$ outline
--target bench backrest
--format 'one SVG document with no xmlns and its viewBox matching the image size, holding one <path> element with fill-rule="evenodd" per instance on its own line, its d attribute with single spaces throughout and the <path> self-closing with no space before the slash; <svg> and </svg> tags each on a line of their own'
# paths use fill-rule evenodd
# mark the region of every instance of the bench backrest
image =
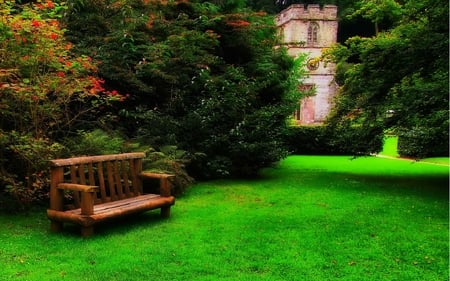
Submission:
<svg viewBox="0 0 450 281">
<path fill-rule="evenodd" d="M 95 204 L 104 203 L 137 196 L 142 194 L 142 180 L 139 175 L 142 171 L 142 160 L 145 156 L 145 153 L 125 153 L 119 154 L 80 157 L 50 160 L 52 187 L 60 183 L 72 183 L 86 185 L 98 186 L 99 190 L 96 195 Z M 73 203 L 77 209 L 80 205 L 80 196 L 79 192 L 73 192 Z"/>
</svg>

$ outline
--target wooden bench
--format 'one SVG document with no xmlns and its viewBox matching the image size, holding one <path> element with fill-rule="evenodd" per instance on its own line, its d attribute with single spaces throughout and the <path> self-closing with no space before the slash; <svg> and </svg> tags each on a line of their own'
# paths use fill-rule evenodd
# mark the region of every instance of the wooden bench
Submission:
<svg viewBox="0 0 450 281">
<path fill-rule="evenodd" d="M 169 178 L 174 175 L 142 172 L 142 160 L 146 153 L 126 153 L 120 154 L 92 156 L 50 160 L 51 171 L 50 204 L 47 215 L 51 222 L 51 230 L 55 232 L 61 231 L 65 222 L 79 224 L 81 228 L 81 234 L 86 237 L 92 235 L 94 231 L 94 224 L 99 222 L 118 217 L 160 208 L 162 217 L 170 217 L 170 207 L 175 203 L 175 198 L 171 195 Z M 143 183 L 144 178 L 151 178 L 159 180 L 159 192 L 144 194 Z M 65 203 L 67 197 L 73 197 L 73 202 L 70 207 Z"/>
</svg>

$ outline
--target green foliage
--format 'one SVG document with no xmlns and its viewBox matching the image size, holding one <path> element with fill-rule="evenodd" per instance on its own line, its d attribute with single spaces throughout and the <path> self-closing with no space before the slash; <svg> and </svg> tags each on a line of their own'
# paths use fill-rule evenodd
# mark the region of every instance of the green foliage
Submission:
<svg viewBox="0 0 450 281">
<path fill-rule="evenodd" d="M 126 141 L 121 137 L 109 134 L 102 130 L 98 129 L 91 131 L 87 132 L 83 131 L 79 131 L 77 135 L 65 139 L 64 142 L 65 147 L 68 154 L 67 157 L 70 157 L 86 155 L 96 155 L 113 154 L 125 152 L 129 152 L 129 146 L 127 150 L 126 144 L 127 145 Z"/>
<path fill-rule="evenodd" d="M 129 94 L 129 98 L 118 108 L 122 130 L 131 138 L 157 149 L 168 144 L 188 152 L 194 160 L 187 165 L 194 177 L 214 177 L 236 175 L 254 175 L 257 170 L 279 160 L 287 154 L 281 143 L 281 130 L 299 96 L 292 93 L 299 81 L 291 78 L 294 63 L 284 50 L 273 48 L 278 42 L 272 17 L 244 9 L 245 1 L 233 1 L 197 2 L 173 1 L 156 3 L 145 1 L 121 1 L 110 5 L 94 1 L 69 9 L 66 19 L 68 30 L 68 36 L 75 42 L 77 51 L 86 52 L 102 61 L 99 70 L 107 84 Z M 98 24 L 90 25 L 94 18 Z"/>
<path fill-rule="evenodd" d="M 14 131 L 4 133 L 0 132 L 3 137 L 1 141 L 2 148 L 0 154 L 1 158 L 0 167 L 0 197 L 3 197 L 4 202 L 3 207 L 9 211 L 14 212 L 28 210 L 33 203 L 38 203 L 47 198 L 49 180 L 49 176 L 47 166 L 47 159 L 53 158 L 61 153 L 63 148 L 60 144 L 51 142 L 49 139 L 38 139 L 28 133 L 21 133 Z"/>
<path fill-rule="evenodd" d="M 261 72 L 257 77 L 266 77 L 261 73 L 269 73 L 272 78 L 265 81 L 255 82 L 251 81 L 247 84 L 242 82 L 247 79 L 243 69 L 230 67 L 228 73 L 216 83 L 208 85 L 207 92 L 211 94 L 208 99 L 199 104 L 197 109 L 189 114 L 183 128 L 186 132 L 183 144 L 192 151 L 205 153 L 208 157 L 197 159 L 190 168 L 193 174 L 209 178 L 229 176 L 252 176 L 261 168 L 279 160 L 285 156 L 287 152 L 282 144 L 282 136 L 286 123 L 285 119 L 293 109 L 295 102 L 299 98 L 298 94 L 288 93 L 282 96 L 283 86 L 279 84 L 284 78 L 286 83 L 296 83 L 285 77 L 277 77 L 285 72 L 285 67 L 290 67 L 292 63 L 284 58 L 282 53 L 257 66 L 256 70 Z M 196 132 L 189 136 L 189 131 Z"/>
<path fill-rule="evenodd" d="M 287 143 L 291 153 L 297 155 L 364 155 L 381 150 L 383 143 L 383 139 L 378 138 L 378 134 L 370 130 L 360 128 L 355 126 L 351 127 L 335 128 L 332 130 L 326 126 L 292 126 L 286 132 L 286 143 Z M 377 138 L 373 138 L 373 134 L 377 134 Z"/>
<path fill-rule="evenodd" d="M 379 24 L 382 22 L 387 20 L 391 22 L 395 22 L 398 21 L 401 15 L 401 6 L 398 1 L 392 0 L 363 0 L 357 1 L 354 5 L 355 9 L 348 8 L 347 12 L 350 13 L 346 16 L 351 19 L 360 16 L 363 18 L 368 19 L 375 25 L 375 33 L 378 34 L 379 32 Z"/>
<path fill-rule="evenodd" d="M 138 143 L 145 145 L 150 145 L 156 147 L 160 147 L 170 143 L 176 143 L 177 137 L 175 133 L 178 129 L 178 121 L 173 117 L 168 115 L 164 115 L 156 109 L 148 109 L 144 106 L 137 106 L 132 110 L 122 109 L 118 112 L 124 122 L 131 127 L 134 137 L 133 139 Z M 123 131 L 127 131 L 126 127 Z"/>
<path fill-rule="evenodd" d="M 330 138 L 327 134 L 327 128 L 324 126 L 290 126 L 286 132 L 286 138 L 285 140 L 289 148 L 290 153 L 296 155 L 329 155 L 338 154 L 330 144 Z"/>
<path fill-rule="evenodd" d="M 175 146 L 162 146 L 159 151 L 153 149 L 149 149 L 145 152 L 147 156 L 144 160 L 143 165 L 143 169 L 155 172 L 166 173 L 172 174 L 176 176 L 171 181 L 172 187 L 171 194 L 175 196 L 180 196 L 191 186 L 194 180 L 186 171 L 186 165 L 191 161 L 191 157 L 189 153 L 179 149 Z"/>
<path fill-rule="evenodd" d="M 399 132 L 398 149 L 399 155 L 403 157 L 418 158 L 422 158 L 449 155 L 449 149 L 448 142 L 449 134 L 443 134 L 441 129 L 421 127 L 416 127 L 405 131 Z"/>
<path fill-rule="evenodd" d="M 71 52 L 72 45 L 64 37 L 64 31 L 58 21 L 67 8 L 64 4 L 47 1 L 43 3 L 30 3 L 21 5 L 19 1 L 3 1 L 0 6 L 2 15 L 0 26 L 0 144 L 0 193 L 6 193 L 12 196 L 20 206 L 16 209 L 25 209 L 27 205 L 44 197 L 48 185 L 47 160 L 60 154 L 63 148 L 59 141 L 65 136 L 72 134 L 83 119 L 83 125 L 94 123 L 99 111 L 122 98 L 117 91 L 110 91 L 103 88 L 103 81 L 96 76 L 97 69 L 91 57 L 81 54 L 75 57 Z"/>
<path fill-rule="evenodd" d="M 432 1 L 424 0 L 422 1 L 405 1 L 400 12 L 401 16 L 392 29 L 371 38 L 352 37 L 345 44 L 335 48 L 333 53 L 338 63 L 337 81 L 342 85 L 340 92 L 337 96 L 335 108 L 328 122 L 330 129 L 344 133 L 347 128 L 361 128 L 360 133 L 353 135 L 357 138 L 361 136 L 361 144 L 370 137 L 371 133 L 376 141 L 373 146 L 367 146 L 366 152 L 374 152 L 383 131 L 388 129 L 404 133 L 410 130 L 413 135 L 427 127 L 431 137 L 420 138 L 432 148 L 438 143 L 448 147 L 448 25 L 444 25 L 439 18 L 448 18 L 448 2 L 437 5 Z"/>
<path fill-rule="evenodd" d="M 330 145 L 340 154 L 363 155 L 367 155 L 380 152 L 383 146 L 383 137 L 384 135 L 382 126 L 360 125 L 351 125 L 348 123 L 341 123 L 332 128 L 328 127 L 328 132 L 327 136 L 330 137 Z"/>
<path fill-rule="evenodd" d="M 247 6 L 251 8 L 252 10 L 257 11 L 263 11 L 267 12 L 271 14 L 275 14 L 277 11 L 277 7 L 275 1 L 271 0 L 246 0 Z"/>
</svg>

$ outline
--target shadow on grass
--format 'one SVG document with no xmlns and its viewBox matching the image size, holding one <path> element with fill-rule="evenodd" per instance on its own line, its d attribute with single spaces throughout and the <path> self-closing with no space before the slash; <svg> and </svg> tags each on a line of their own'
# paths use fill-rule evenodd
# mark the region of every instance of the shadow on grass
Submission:
<svg viewBox="0 0 450 281">
<path fill-rule="evenodd" d="M 171 218 L 161 218 L 159 210 L 153 210 L 147 212 L 115 218 L 97 223 L 94 227 L 94 235 L 88 238 L 90 239 L 96 237 L 103 237 L 111 235 L 124 235 L 131 231 L 140 231 L 138 229 L 155 227 L 162 224 Z M 58 233 L 52 233 L 52 235 L 58 235 L 72 237 L 78 237 L 82 238 L 80 231 L 81 229 L 79 225 L 70 223 L 65 223 L 62 231 Z"/>
<path fill-rule="evenodd" d="M 372 158 L 360 159 L 364 163 L 354 162 L 354 158 L 346 157 L 309 157 L 297 156 L 299 160 L 293 163 L 291 158 L 288 165 L 284 165 L 263 171 L 259 179 L 254 180 L 255 183 L 259 183 L 267 186 L 275 186 L 280 182 L 291 184 L 294 189 L 297 185 L 299 189 L 309 188 L 314 189 L 323 189 L 345 190 L 359 192 L 381 193 L 402 196 L 417 196 L 444 200 L 448 201 L 449 197 L 449 171 L 444 167 L 433 167 L 428 165 L 416 166 L 421 164 L 415 162 L 409 163 L 406 162 L 400 163 L 396 160 L 392 160 Z M 323 159 L 323 162 L 316 162 L 308 161 L 311 159 Z M 402 166 L 388 166 L 392 163 L 404 165 Z M 333 164 L 326 163 L 327 160 Z M 372 162 L 376 164 L 371 166 Z"/>
<path fill-rule="evenodd" d="M 410 176 L 383 175 L 363 174 L 339 173 L 334 173 L 335 178 L 344 178 L 361 184 L 355 185 L 349 185 L 346 187 L 339 187 L 342 188 L 348 188 L 357 189 L 365 187 L 366 191 L 380 192 L 398 195 L 412 195 L 440 199 L 449 199 L 449 178 L 444 176 L 426 176 L 422 175 Z"/>
</svg>

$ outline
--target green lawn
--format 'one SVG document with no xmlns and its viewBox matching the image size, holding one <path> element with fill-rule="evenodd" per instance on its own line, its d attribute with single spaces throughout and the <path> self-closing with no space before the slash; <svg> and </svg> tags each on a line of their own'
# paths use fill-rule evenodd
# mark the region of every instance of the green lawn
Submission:
<svg viewBox="0 0 450 281">
<path fill-rule="evenodd" d="M 383 150 L 378 154 L 385 156 L 394 157 L 398 157 L 401 155 L 399 155 L 397 150 L 398 142 L 398 136 L 392 135 L 386 135 L 384 139 Z"/>
<path fill-rule="evenodd" d="M 28 215 L 0 216 L 0 280 L 159 280 L 333 280 L 416 281 L 449 280 L 449 197 L 448 188 L 449 168 L 420 162 L 394 160 L 374 157 L 351 158 L 345 157 L 290 156 L 276 168 L 265 170 L 261 179 L 245 181 L 216 181 L 195 184 L 182 198 L 178 198 L 170 219 L 162 220 L 153 212 L 103 225 L 97 229 L 94 237 L 85 240 L 79 237 L 77 228 L 69 227 L 61 234 L 51 234 L 44 210 L 39 210 Z"/>
</svg>

